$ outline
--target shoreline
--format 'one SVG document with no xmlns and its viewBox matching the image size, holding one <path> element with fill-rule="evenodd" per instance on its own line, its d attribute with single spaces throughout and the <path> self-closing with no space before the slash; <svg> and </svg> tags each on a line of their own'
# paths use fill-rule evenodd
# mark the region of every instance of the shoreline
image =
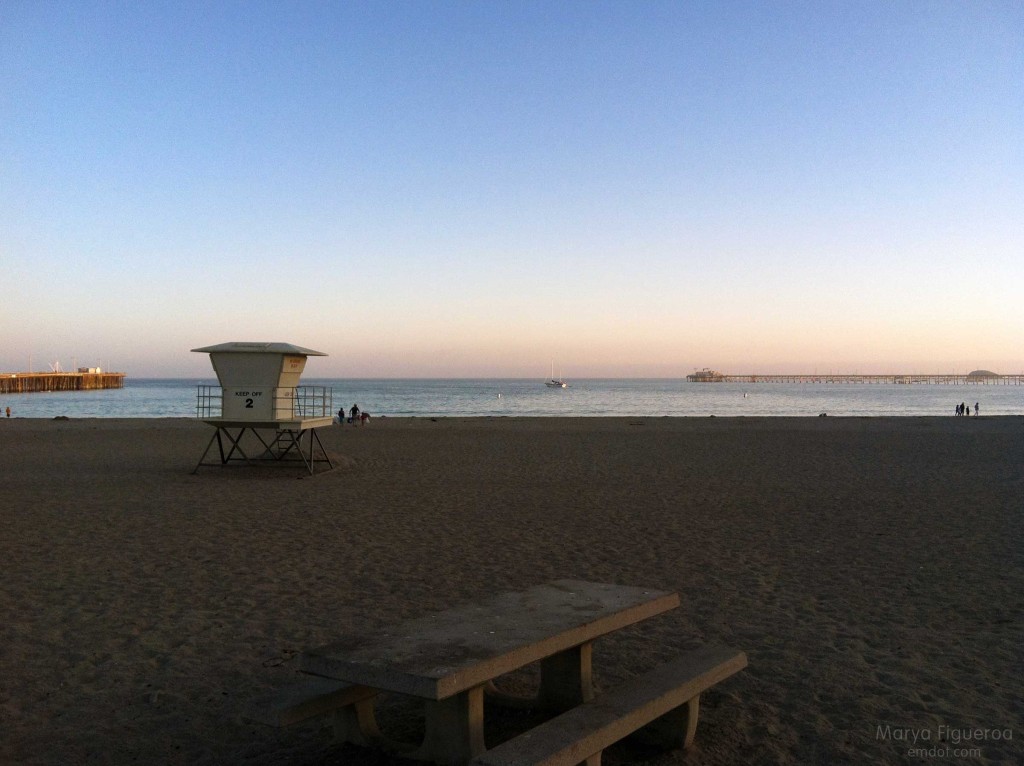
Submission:
<svg viewBox="0 0 1024 766">
<path fill-rule="evenodd" d="M 495 414 L 473 415 L 372 415 L 372 423 L 426 420 L 463 421 L 623 421 L 631 420 L 696 422 L 714 420 L 773 421 L 795 421 L 818 420 L 840 421 L 861 420 L 956 421 L 992 421 L 1024 419 L 1024 413 L 958 417 L 946 414 L 885 415 L 763 415 L 584 415 L 515 415 Z M 38 423 L 54 421 L 63 422 L 83 421 L 88 422 L 100 422 L 105 421 L 122 423 L 133 422 L 191 422 L 205 425 L 205 421 L 192 415 L 107 417 L 103 416 L 18 416 L 12 413 L 11 418 L 4 418 L 0 413 L 0 423 L 16 421 Z M 347 422 L 343 427 L 351 427 Z"/>
</svg>

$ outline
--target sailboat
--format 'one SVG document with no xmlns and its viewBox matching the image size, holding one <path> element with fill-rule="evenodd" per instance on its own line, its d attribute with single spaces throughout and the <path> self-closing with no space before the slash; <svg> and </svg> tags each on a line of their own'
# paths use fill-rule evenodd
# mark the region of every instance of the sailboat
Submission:
<svg viewBox="0 0 1024 766">
<path fill-rule="evenodd" d="M 554 366 L 552 362 L 552 367 L 551 378 L 545 382 L 545 385 L 550 388 L 567 388 L 567 383 L 559 378 L 555 378 L 554 373 Z"/>
</svg>

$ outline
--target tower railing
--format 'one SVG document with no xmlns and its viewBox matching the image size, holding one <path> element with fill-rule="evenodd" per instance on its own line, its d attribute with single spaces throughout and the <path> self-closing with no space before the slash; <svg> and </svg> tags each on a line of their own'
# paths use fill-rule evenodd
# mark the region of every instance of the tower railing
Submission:
<svg viewBox="0 0 1024 766">
<path fill-rule="evenodd" d="M 333 388 L 321 386 L 300 386 L 294 388 L 286 389 L 274 388 L 275 408 L 279 413 L 290 404 L 292 418 L 308 418 L 333 417 Z"/>
<path fill-rule="evenodd" d="M 288 420 L 333 417 L 333 388 L 320 386 L 274 387 L 272 394 L 275 420 Z M 196 408 L 196 416 L 200 419 L 213 419 L 223 417 L 223 390 L 221 386 L 199 385 L 197 389 Z"/>
<path fill-rule="evenodd" d="M 204 385 L 200 384 L 197 388 L 196 413 L 198 419 L 209 419 L 221 417 L 222 413 L 223 392 L 221 386 Z"/>
</svg>

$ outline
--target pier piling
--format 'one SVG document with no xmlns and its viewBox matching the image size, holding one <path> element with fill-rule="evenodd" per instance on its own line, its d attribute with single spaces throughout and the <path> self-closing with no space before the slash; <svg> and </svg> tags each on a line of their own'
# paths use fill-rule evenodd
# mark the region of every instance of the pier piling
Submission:
<svg viewBox="0 0 1024 766">
<path fill-rule="evenodd" d="M 689 382 L 766 383 L 864 384 L 924 384 L 957 385 L 1024 385 L 1024 375 L 932 374 L 896 374 L 874 375 L 839 374 L 750 374 L 733 375 L 707 370 L 687 376 Z"/>
<path fill-rule="evenodd" d="M 8 394 L 109 389 L 123 389 L 125 373 L 117 372 L 83 373 L 58 372 L 56 373 L 0 373 L 0 394 Z"/>
</svg>

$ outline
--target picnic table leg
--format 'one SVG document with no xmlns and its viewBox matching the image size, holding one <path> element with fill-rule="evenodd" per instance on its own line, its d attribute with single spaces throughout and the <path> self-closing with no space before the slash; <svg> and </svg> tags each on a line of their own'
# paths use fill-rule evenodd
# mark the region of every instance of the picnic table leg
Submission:
<svg viewBox="0 0 1024 766">
<path fill-rule="evenodd" d="M 334 712 L 332 721 L 334 734 L 339 741 L 363 746 L 380 745 L 384 742 L 375 720 L 374 709 L 375 699 L 371 697 L 340 708 Z"/>
<path fill-rule="evenodd" d="M 594 695 L 592 680 L 592 642 L 588 642 L 554 655 L 541 661 L 541 681 L 538 700 L 541 706 L 553 712 L 563 712 L 592 699 Z"/>
<path fill-rule="evenodd" d="M 472 759 L 486 750 L 483 729 L 483 708 L 484 686 L 479 686 L 443 700 L 426 702 L 425 735 L 423 743 L 414 757 L 449 766 L 464 766 Z"/>
<path fill-rule="evenodd" d="M 664 749 L 679 748 L 689 748 L 695 737 L 699 713 L 699 703 L 700 695 L 698 694 L 682 705 L 666 713 L 645 726 L 637 732 L 638 738 L 644 742 Z"/>
</svg>

